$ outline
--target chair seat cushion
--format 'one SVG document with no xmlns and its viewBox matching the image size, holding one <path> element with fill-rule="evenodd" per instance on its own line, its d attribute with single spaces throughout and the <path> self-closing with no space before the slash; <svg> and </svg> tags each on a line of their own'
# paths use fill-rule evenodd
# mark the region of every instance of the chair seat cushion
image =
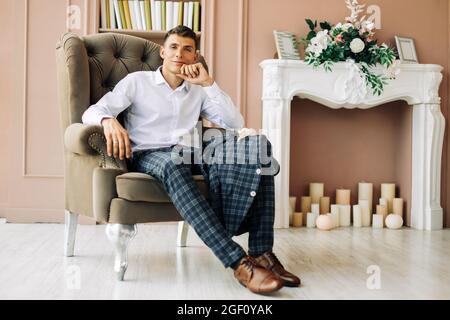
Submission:
<svg viewBox="0 0 450 320">
<path fill-rule="evenodd" d="M 116 181 L 118 197 L 124 199 L 131 201 L 139 201 L 159 203 L 170 203 L 172 202 L 167 193 L 163 185 L 158 180 L 147 174 L 136 172 L 129 172 L 116 177 Z M 197 184 L 202 194 L 208 199 L 208 187 L 202 175 L 193 175 L 193 179 Z"/>
</svg>

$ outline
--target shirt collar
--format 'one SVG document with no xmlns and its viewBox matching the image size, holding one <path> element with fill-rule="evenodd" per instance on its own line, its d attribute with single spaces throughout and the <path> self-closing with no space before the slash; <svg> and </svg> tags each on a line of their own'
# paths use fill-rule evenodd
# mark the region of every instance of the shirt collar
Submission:
<svg viewBox="0 0 450 320">
<path fill-rule="evenodd" d="M 170 86 L 165 79 L 162 74 L 162 66 L 161 66 L 156 70 L 155 83 L 156 85 L 160 85 L 164 84 L 170 88 L 172 88 Z M 178 91 L 185 90 L 188 92 L 191 86 L 187 81 L 183 81 L 181 85 L 173 91 Z"/>
</svg>

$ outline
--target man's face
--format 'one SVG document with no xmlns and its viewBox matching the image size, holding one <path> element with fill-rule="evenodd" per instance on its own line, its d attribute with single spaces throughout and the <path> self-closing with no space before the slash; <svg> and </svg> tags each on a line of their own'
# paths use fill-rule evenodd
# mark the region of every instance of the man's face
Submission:
<svg viewBox="0 0 450 320">
<path fill-rule="evenodd" d="M 163 64 L 163 68 L 168 71 L 172 73 L 179 73 L 182 65 L 187 64 L 191 64 L 195 63 L 198 57 L 195 47 L 195 41 L 192 39 L 187 37 L 183 37 L 175 34 L 171 34 L 166 40 L 165 44 L 161 47 L 160 52 L 160 56 L 164 59 Z"/>
</svg>

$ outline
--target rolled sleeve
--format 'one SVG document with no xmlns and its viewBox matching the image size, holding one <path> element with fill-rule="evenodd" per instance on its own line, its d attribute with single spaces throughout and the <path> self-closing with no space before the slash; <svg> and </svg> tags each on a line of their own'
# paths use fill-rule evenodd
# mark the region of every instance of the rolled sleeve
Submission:
<svg viewBox="0 0 450 320">
<path fill-rule="evenodd" d="M 103 118 L 115 118 L 120 113 L 130 106 L 133 102 L 136 90 L 133 75 L 129 74 L 116 85 L 113 91 L 107 93 L 95 104 L 90 106 L 82 115 L 82 122 L 85 124 L 100 125 Z"/>
<path fill-rule="evenodd" d="M 207 95 L 210 99 L 214 99 L 215 97 L 220 96 L 222 92 L 220 88 L 219 87 L 215 81 L 211 86 L 203 87 L 203 88 Z"/>
<path fill-rule="evenodd" d="M 239 129 L 243 127 L 244 119 L 230 97 L 220 89 L 216 82 L 215 82 L 210 86 L 202 88 L 206 94 L 202 107 L 202 116 L 223 128 L 230 129 Z"/>
</svg>

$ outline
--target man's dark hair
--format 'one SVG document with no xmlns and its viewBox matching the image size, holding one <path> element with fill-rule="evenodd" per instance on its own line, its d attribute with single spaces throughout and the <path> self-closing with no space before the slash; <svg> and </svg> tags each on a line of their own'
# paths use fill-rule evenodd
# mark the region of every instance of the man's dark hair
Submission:
<svg viewBox="0 0 450 320">
<path fill-rule="evenodd" d="M 178 35 L 182 37 L 187 37 L 193 39 L 195 44 L 195 49 L 197 49 L 198 48 L 197 37 L 195 32 L 187 26 L 180 25 L 168 31 L 164 37 L 164 44 L 170 35 L 174 34 Z"/>
</svg>

